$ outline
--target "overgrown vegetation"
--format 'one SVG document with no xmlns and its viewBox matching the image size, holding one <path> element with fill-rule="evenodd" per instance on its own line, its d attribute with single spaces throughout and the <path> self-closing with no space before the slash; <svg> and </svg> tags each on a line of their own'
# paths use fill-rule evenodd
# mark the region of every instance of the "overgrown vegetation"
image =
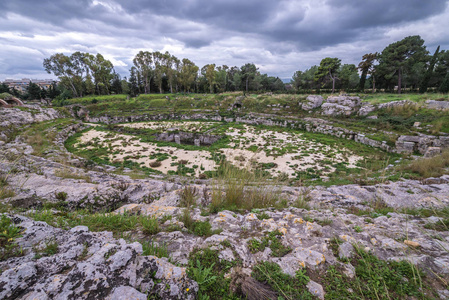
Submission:
<svg viewBox="0 0 449 300">
<path fill-rule="evenodd" d="M 419 178 L 438 177 L 448 173 L 449 171 L 449 150 L 445 150 L 439 155 L 433 157 L 427 158 L 422 158 L 413 161 L 408 164 L 401 167 L 400 170 L 410 173 L 412 178 Z"/>
<path fill-rule="evenodd" d="M 283 245 L 281 239 L 282 233 L 277 230 L 272 232 L 271 232 L 266 236 L 260 239 L 254 238 L 248 241 L 248 247 L 251 253 L 256 253 L 260 251 L 264 251 L 265 248 L 268 247 L 271 249 L 272 253 L 271 255 L 275 257 L 281 257 L 287 254 L 292 251 L 292 249 Z"/>
<path fill-rule="evenodd" d="M 209 248 L 204 249 L 197 249 L 190 253 L 187 272 L 188 276 L 197 282 L 200 288 L 199 295 L 199 299 L 241 299 L 241 297 L 233 293 L 230 289 L 230 284 L 231 280 L 229 278 L 225 278 L 225 274 L 229 272 L 231 268 L 239 264 L 238 260 L 230 262 L 225 260 L 220 260 L 218 256 L 219 254 L 218 250 L 213 250 Z"/>
<path fill-rule="evenodd" d="M 0 261 L 6 260 L 11 257 L 23 255 L 23 250 L 19 247 L 15 241 L 19 237 L 21 237 L 22 230 L 18 227 L 14 225 L 10 218 L 3 214 L 1 214 L 0 217 Z"/>
<path fill-rule="evenodd" d="M 271 262 L 260 262 L 254 266 L 253 271 L 251 275 L 258 281 L 268 284 L 273 290 L 277 292 L 278 299 L 286 299 L 290 300 L 297 299 L 314 299 L 313 295 L 307 290 L 306 286 L 310 279 L 306 274 L 306 270 L 297 270 L 295 277 L 289 275 L 284 273 L 278 264 Z"/>
<path fill-rule="evenodd" d="M 421 299 L 430 299 L 430 297 L 424 296 L 424 292 L 426 288 L 424 280 L 424 273 L 408 261 L 401 261 L 399 262 L 391 260 L 387 262 L 379 259 L 371 253 L 365 251 L 359 247 L 355 247 L 355 256 L 349 260 L 355 268 L 355 277 L 352 279 L 347 277 L 338 266 L 329 266 L 323 279 L 324 286 L 326 293 L 326 299 L 409 299 L 409 297 L 415 297 Z"/>
</svg>

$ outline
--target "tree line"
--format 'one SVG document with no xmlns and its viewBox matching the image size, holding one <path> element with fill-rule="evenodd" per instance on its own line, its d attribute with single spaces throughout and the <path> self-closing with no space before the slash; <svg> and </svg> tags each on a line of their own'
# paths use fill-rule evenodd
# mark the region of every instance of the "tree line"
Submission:
<svg viewBox="0 0 449 300">
<path fill-rule="evenodd" d="M 419 36 L 410 36 L 390 44 L 380 53 L 366 53 L 357 67 L 353 64 L 341 64 L 341 59 L 327 57 L 322 60 L 319 66 L 314 66 L 304 71 L 297 71 L 293 76 L 291 83 L 296 91 L 318 90 L 323 88 L 331 89 L 333 93 L 335 89 L 348 91 L 355 90 L 363 92 L 368 88 L 374 92 L 379 89 L 391 92 L 396 91 L 400 93 L 406 88 L 412 91 L 426 92 L 430 89 L 444 93 L 449 92 L 449 51 L 445 50 L 440 51 L 440 47 L 431 55 L 424 44 L 424 40 Z"/>
<path fill-rule="evenodd" d="M 175 93 L 179 92 L 216 93 L 232 91 L 255 92 L 283 92 L 289 90 L 300 93 L 325 89 L 329 90 L 360 91 L 381 89 L 389 92 L 396 91 L 400 94 L 405 87 L 407 90 L 425 92 L 432 88 L 432 91 L 449 92 L 449 51 L 438 48 L 432 55 L 427 50 L 423 39 L 419 36 L 410 36 L 386 46 L 382 52 L 368 53 L 363 56 L 359 64 L 342 64 L 339 58 L 328 57 L 321 60 L 320 65 L 313 66 L 303 71 L 299 70 L 294 73 L 289 85 L 285 85 L 280 78 L 261 73 L 253 63 L 247 63 L 240 67 L 223 65 L 208 64 L 200 68 L 193 62 L 186 58 L 180 59 L 169 53 L 142 51 L 136 54 L 128 77 L 122 78 L 115 70 L 113 64 L 99 53 L 95 54 L 76 52 L 68 56 L 58 52 L 42 62 L 47 73 L 52 73 L 59 78 L 59 86 L 53 86 L 50 91 L 40 91 L 32 84 L 29 88 L 28 96 L 58 96 L 64 98 L 125 93 L 134 96 L 144 93 Z"/>
<path fill-rule="evenodd" d="M 112 63 L 100 54 L 95 55 L 87 53 L 76 52 L 68 56 L 60 52 L 44 60 L 43 64 L 46 71 L 58 77 L 60 87 L 63 91 L 63 97 L 67 96 L 80 97 L 93 94 L 101 95 L 126 93 L 132 96 L 144 93 L 163 93 L 167 92 L 174 93 L 180 92 L 215 93 L 231 91 L 285 91 L 285 86 L 280 78 L 261 74 L 256 66 L 252 63 L 248 63 L 240 67 L 235 66 L 231 67 L 225 65 L 207 64 L 200 69 L 195 63 L 186 58 L 181 60 L 168 52 L 163 53 L 159 52 L 140 51 L 133 59 L 133 65 L 130 70 L 129 78 L 122 78 L 115 71 Z"/>
</svg>

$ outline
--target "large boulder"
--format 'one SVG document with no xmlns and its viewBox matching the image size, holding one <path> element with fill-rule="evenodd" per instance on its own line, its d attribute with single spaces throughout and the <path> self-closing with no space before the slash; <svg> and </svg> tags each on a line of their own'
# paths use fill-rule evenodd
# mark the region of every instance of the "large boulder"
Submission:
<svg viewBox="0 0 449 300">
<path fill-rule="evenodd" d="M 323 115 L 333 115 L 331 116 L 340 115 L 350 115 L 358 110 L 362 100 L 358 97 L 342 96 L 330 96 L 322 106 L 321 105 Z"/>
<path fill-rule="evenodd" d="M 367 105 L 363 105 L 358 112 L 358 115 L 362 116 L 366 116 L 370 113 L 376 110 L 376 107 L 374 105 L 368 104 Z"/>
<path fill-rule="evenodd" d="M 321 106 L 324 100 L 322 96 L 318 95 L 309 95 L 306 99 L 306 101 L 302 103 L 298 104 L 302 107 L 303 110 L 311 110 Z"/>
<path fill-rule="evenodd" d="M 425 102 L 427 106 L 427 108 L 432 109 L 444 110 L 449 109 L 449 101 L 444 101 L 430 100 L 426 100 Z"/>
</svg>

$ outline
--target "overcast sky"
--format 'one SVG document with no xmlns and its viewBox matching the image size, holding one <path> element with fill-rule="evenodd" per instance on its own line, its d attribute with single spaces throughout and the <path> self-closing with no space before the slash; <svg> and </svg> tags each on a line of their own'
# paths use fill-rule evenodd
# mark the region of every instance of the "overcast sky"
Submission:
<svg viewBox="0 0 449 300">
<path fill-rule="evenodd" d="M 304 70 L 320 62 L 323 57 L 338 57 L 345 63 L 358 64 L 363 54 L 382 50 L 386 45 L 410 35 L 420 35 L 425 41 L 429 51 L 434 51 L 439 44 L 444 49 L 449 49 L 449 0 L 131 0 L 0 0 L 0 79 L 29 77 L 34 78 L 52 78 L 42 67 L 43 59 L 59 52 L 69 55 L 76 51 L 102 54 L 114 64 L 116 71 L 127 77 L 134 55 L 141 50 L 168 52 L 180 58 L 189 58 L 199 66 L 211 63 L 241 66 L 248 62 L 255 63 L 262 73 L 289 79 L 296 70 Z"/>
</svg>

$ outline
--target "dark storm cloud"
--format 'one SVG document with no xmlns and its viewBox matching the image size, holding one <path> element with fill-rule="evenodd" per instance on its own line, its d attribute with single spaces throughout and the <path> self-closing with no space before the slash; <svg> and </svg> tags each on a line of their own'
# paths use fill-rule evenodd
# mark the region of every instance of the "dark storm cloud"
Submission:
<svg viewBox="0 0 449 300">
<path fill-rule="evenodd" d="M 182 57 L 188 57 L 199 64 L 214 62 L 233 65 L 249 61 L 254 62 L 267 70 L 276 70 L 276 66 L 289 69 L 279 70 L 279 74 L 292 73 L 298 66 L 287 67 L 294 61 L 303 64 L 317 64 L 321 58 L 330 55 L 356 59 L 368 51 L 381 51 L 387 44 L 411 34 L 421 34 L 429 45 L 448 45 L 449 37 L 437 22 L 449 25 L 448 18 L 447 1 L 441 0 L 244 0 L 42 0 L 0 0 L 0 42 L 7 47 L 0 48 L 0 75 L 10 72 L 25 73 L 27 68 L 33 73 L 42 66 L 41 60 L 56 52 L 70 53 L 76 51 L 100 52 L 115 59 L 117 70 L 128 70 L 134 54 L 140 50 L 169 51 Z M 21 61 L 16 64 L 11 63 L 10 57 Z M 427 30 L 419 31 L 425 24 Z"/>
<path fill-rule="evenodd" d="M 328 0 L 327 3 L 331 8 L 337 11 L 339 16 L 345 16 L 340 21 L 343 26 L 347 28 L 353 27 L 362 28 L 360 27 L 382 26 L 394 24 L 406 21 L 414 21 L 426 18 L 429 16 L 442 12 L 446 6 L 446 2 L 441 0 L 390 0 L 362 1 L 356 0 Z"/>
<path fill-rule="evenodd" d="M 315 50 L 321 47 L 356 40 L 372 27 L 378 28 L 404 22 L 423 19 L 443 11 L 447 3 L 441 0 L 370 0 L 366 1 L 352 0 L 285 1 L 273 0 L 164 0 L 138 0 L 134 1 L 116 0 L 94 1 L 90 0 L 64 1 L 55 1 L 15 0 L 2 3 L 3 11 L 22 15 L 71 30 L 76 29 L 70 21 L 75 20 L 88 20 L 89 24 L 80 30 L 86 32 L 93 31 L 113 35 L 125 28 L 146 30 L 146 36 L 160 33 L 167 34 L 183 42 L 188 46 L 196 48 L 205 46 L 224 37 L 213 33 L 217 30 L 226 31 L 225 35 L 255 34 L 268 41 L 289 41 L 301 50 Z M 188 29 L 181 26 L 186 22 L 193 22 L 206 26 L 209 34 L 202 34 L 200 38 L 194 34 L 182 35 Z M 106 24 L 108 28 L 93 25 L 93 21 Z M 164 23 L 163 16 L 172 18 L 171 23 Z M 122 17 L 125 13 L 131 16 L 131 20 Z M 159 18 L 160 22 L 154 25 L 154 18 Z M 121 8 L 122 12 L 113 8 Z M 150 31 L 156 27 L 157 31 Z M 138 36 L 142 33 L 134 32 Z"/>
</svg>

